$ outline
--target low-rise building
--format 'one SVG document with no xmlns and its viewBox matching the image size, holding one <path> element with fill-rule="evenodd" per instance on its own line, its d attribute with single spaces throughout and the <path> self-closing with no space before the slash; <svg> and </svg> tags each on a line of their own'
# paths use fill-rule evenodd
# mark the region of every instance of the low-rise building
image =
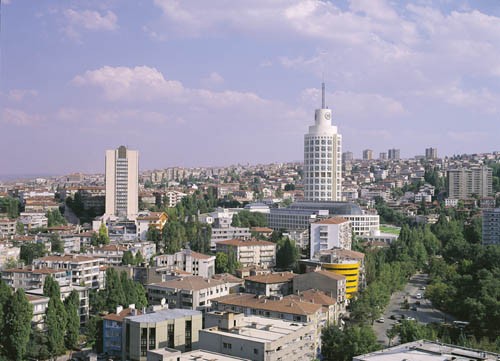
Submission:
<svg viewBox="0 0 500 361">
<path fill-rule="evenodd" d="M 222 252 L 228 255 L 231 253 L 235 255 L 237 260 L 241 265 L 242 267 L 259 266 L 265 268 L 271 268 L 275 266 L 276 258 L 276 244 L 271 242 L 252 239 L 253 240 L 246 240 L 232 239 L 234 240 L 221 241 L 216 244 L 216 248 L 217 252 Z"/>
<path fill-rule="evenodd" d="M 295 294 L 303 292 L 313 289 L 320 290 L 336 300 L 339 306 L 337 310 L 341 313 L 345 312 L 346 301 L 347 297 L 346 292 L 346 276 L 334 273 L 329 271 L 317 269 L 312 272 L 296 275 L 293 280 L 293 293 Z"/>
<path fill-rule="evenodd" d="M 245 292 L 257 295 L 263 295 L 267 297 L 274 296 L 284 296 L 292 293 L 293 279 L 296 275 L 292 272 L 280 272 L 278 273 L 268 273 L 270 274 L 252 276 L 245 278 Z"/>
<path fill-rule="evenodd" d="M 257 361 L 271 361 L 288 360 L 292 361 L 311 360 L 317 356 L 316 347 L 319 342 L 313 325 L 293 322 L 277 319 L 272 319 L 256 316 L 243 316 L 239 317 L 232 317 L 233 323 L 225 326 L 216 326 L 206 329 L 200 330 L 200 348 L 233 356 L 246 358 Z M 228 313 L 222 313 L 220 318 L 229 318 Z"/>
<path fill-rule="evenodd" d="M 141 241 L 147 240 L 147 233 L 150 228 L 155 228 L 161 232 L 169 217 L 163 212 L 147 212 L 139 214 L 136 220 L 136 224 L 137 236 Z"/>
<path fill-rule="evenodd" d="M 238 357 L 234 357 L 214 352 L 199 349 L 198 350 L 182 353 L 178 350 L 167 348 L 160 349 L 148 351 L 147 357 L 147 361 L 251 361 L 248 359 L 243 359 Z"/>
<path fill-rule="evenodd" d="M 229 285 L 223 281 L 213 279 L 209 279 L 198 276 L 190 276 L 188 277 L 183 277 L 163 282 L 151 284 L 147 285 L 148 300 L 150 304 L 156 305 L 161 304 L 163 299 L 170 308 L 178 308 L 196 310 L 205 310 L 211 307 L 211 303 L 213 299 L 229 294 Z"/>
<path fill-rule="evenodd" d="M 173 348 L 182 351 L 188 351 L 198 348 L 199 333 L 202 328 L 202 313 L 198 311 L 182 309 L 164 309 L 158 311 L 124 318 L 122 325 L 122 359 L 134 361 L 147 361 L 147 351 L 166 347 Z"/>
<path fill-rule="evenodd" d="M 358 291 L 360 287 L 364 287 L 365 281 L 364 256 L 363 253 L 350 250 L 336 249 L 326 251 L 322 251 L 319 255 L 318 259 L 312 259 L 301 261 L 301 263 L 305 264 L 307 272 L 317 271 L 318 268 L 341 275 L 345 276 L 346 280 L 346 298 L 351 299 Z M 322 288 L 314 287 L 320 289 Z"/>
<path fill-rule="evenodd" d="M 411 360 L 439 361 L 446 360 L 467 361 L 471 360 L 496 361 L 500 359 L 500 354 L 453 345 L 444 344 L 439 342 L 424 340 L 419 340 L 376 351 L 366 354 L 353 357 L 353 361 L 388 361 Z"/>
<path fill-rule="evenodd" d="M 154 260 L 156 267 L 166 267 L 173 270 L 180 270 L 199 276 L 206 278 L 211 278 L 215 273 L 215 256 L 211 256 L 196 252 L 189 249 L 184 249 L 173 254 L 167 254 L 156 256 Z"/>
</svg>

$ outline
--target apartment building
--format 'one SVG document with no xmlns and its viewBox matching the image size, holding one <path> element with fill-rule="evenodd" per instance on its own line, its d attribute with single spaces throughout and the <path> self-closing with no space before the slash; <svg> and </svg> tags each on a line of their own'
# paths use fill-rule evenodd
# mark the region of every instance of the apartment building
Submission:
<svg viewBox="0 0 500 361">
<path fill-rule="evenodd" d="M 211 307 L 213 299 L 229 294 L 230 284 L 220 280 L 205 278 L 198 276 L 187 276 L 163 282 L 150 284 L 146 286 L 149 304 L 158 305 L 164 302 L 171 308 L 179 308 L 193 310 L 205 310 Z"/>
<path fill-rule="evenodd" d="M 316 337 L 316 331 L 311 324 L 305 324 L 276 319 L 272 319 L 256 316 L 233 316 L 223 313 L 220 317 L 232 318 L 233 323 L 226 328 L 222 326 L 214 326 L 200 331 L 200 348 L 236 357 L 240 357 L 257 361 L 281 361 L 285 360 L 294 361 L 308 361 L 316 358 L 316 345 L 320 342 Z"/>
<path fill-rule="evenodd" d="M 275 266 L 276 258 L 276 244 L 271 242 L 252 239 L 250 240 L 246 240 L 232 239 L 234 240 L 221 241 L 216 244 L 216 251 L 226 253 L 226 254 L 233 253 L 236 257 L 237 261 L 241 264 L 242 267 L 259 266 L 263 268 L 271 268 Z"/>
<path fill-rule="evenodd" d="M 122 323 L 122 360 L 139 361 L 147 361 L 147 351 L 167 347 L 174 348 L 180 351 L 188 351 L 198 348 L 199 333 L 202 328 L 202 313 L 198 311 L 182 309 L 165 309 L 140 315 L 125 317 Z"/>
<path fill-rule="evenodd" d="M 496 245 L 500 244 L 500 208 L 496 208 L 494 209 L 487 209 L 483 210 L 482 235 L 482 241 L 483 245 Z"/>
<path fill-rule="evenodd" d="M 310 233 L 310 258 L 314 258 L 320 251 L 331 249 L 335 247 L 345 249 L 351 249 L 352 237 L 352 231 L 350 223 L 347 219 L 339 217 L 334 217 L 321 220 L 311 224 Z"/>
<path fill-rule="evenodd" d="M 181 199 L 187 196 L 187 194 L 185 193 L 173 190 L 170 190 L 164 193 L 164 201 L 166 206 L 170 208 L 174 207 L 179 203 L 183 200 Z"/>
<path fill-rule="evenodd" d="M 462 199 L 462 200 L 470 198 L 474 195 L 480 197 L 490 197 L 493 195 L 492 180 L 492 169 L 485 166 L 480 167 L 449 169 L 447 173 L 448 181 L 448 198 L 457 199 Z"/>
<path fill-rule="evenodd" d="M 69 296 L 72 291 L 74 291 L 78 294 L 79 300 L 79 304 L 78 313 L 80 320 L 81 326 L 84 326 L 88 320 L 89 316 L 89 289 L 88 287 L 73 285 L 65 285 L 60 287 L 61 301 L 63 301 Z M 37 296 L 43 296 L 43 288 L 38 288 L 36 289 L 32 289 L 26 290 L 26 294 Z"/>
<path fill-rule="evenodd" d="M 12 242 L 8 241 L 1 241 L 0 244 L 0 270 L 5 268 L 8 264 L 14 262 L 18 263 L 20 256 L 20 247 L 16 247 Z"/>
<path fill-rule="evenodd" d="M 293 278 L 296 276 L 293 272 L 281 272 L 279 273 L 272 273 L 261 275 L 250 276 L 245 278 L 245 292 L 268 297 L 273 296 L 284 296 L 292 293 Z"/>
<path fill-rule="evenodd" d="M 33 269 L 43 269 L 47 268 L 59 270 L 64 270 L 70 274 L 71 280 L 71 284 L 76 285 L 84 285 L 87 287 L 94 289 L 98 289 L 104 287 L 104 273 L 101 267 L 105 260 L 102 258 L 72 254 L 67 255 L 57 256 L 47 256 L 33 260 Z"/>
<path fill-rule="evenodd" d="M 46 217 L 46 213 L 42 212 L 21 212 L 18 221 L 24 225 L 26 231 L 37 228 L 43 228 L 48 226 L 48 218 Z"/>
<path fill-rule="evenodd" d="M 154 258 L 154 262 L 157 267 L 165 267 L 174 270 L 181 270 L 189 273 L 193 275 L 200 276 L 204 278 L 211 278 L 215 273 L 215 256 L 211 256 L 196 252 L 189 249 L 184 249 L 173 254 L 166 254 L 157 256 Z"/>
<path fill-rule="evenodd" d="M 27 301 L 33 306 L 33 314 L 31 322 L 33 328 L 35 328 L 39 330 L 43 330 L 45 326 L 45 314 L 50 298 L 48 297 L 34 295 L 26 294 Z"/>
<path fill-rule="evenodd" d="M 66 286 L 70 284 L 70 276 L 65 269 L 51 269 L 47 268 L 35 269 L 29 267 L 25 268 L 15 268 L 2 270 L 2 280 L 8 285 L 15 290 L 19 289 L 30 290 L 30 289 L 43 288 L 45 280 L 49 275 L 62 286 Z"/>
<path fill-rule="evenodd" d="M 4 218 L 0 218 L 0 237 L 4 237 L 12 235 L 16 233 L 16 227 L 17 221 L 14 219 Z"/>
<path fill-rule="evenodd" d="M 102 347 L 103 353 L 107 353 L 111 357 L 121 358 L 122 352 L 122 348 L 123 336 L 122 332 L 123 328 L 123 322 L 126 317 L 139 315 L 143 314 L 141 310 L 137 310 L 134 305 L 129 305 L 129 307 L 125 309 L 122 305 L 117 307 L 115 313 L 110 313 L 102 318 L 103 323 L 102 324 L 103 329 L 102 338 L 103 343 Z"/>
<path fill-rule="evenodd" d="M 249 228 L 245 227 L 236 227 L 229 226 L 221 228 L 212 227 L 211 232 L 211 250 L 214 251 L 216 250 L 216 244 L 221 241 L 224 241 L 234 239 L 247 239 L 251 238 L 251 233 Z"/>
</svg>

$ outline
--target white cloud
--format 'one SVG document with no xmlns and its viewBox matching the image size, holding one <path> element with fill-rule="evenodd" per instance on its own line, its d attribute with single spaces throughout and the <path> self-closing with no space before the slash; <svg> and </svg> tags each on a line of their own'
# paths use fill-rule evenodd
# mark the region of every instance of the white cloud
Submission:
<svg viewBox="0 0 500 361">
<path fill-rule="evenodd" d="M 104 14 L 102 14 L 96 11 L 89 10 L 79 11 L 72 9 L 68 9 L 64 11 L 65 18 L 69 21 L 71 26 L 81 27 L 85 29 L 95 31 L 102 30 L 111 31 L 117 29 L 117 17 L 115 13 L 109 10 Z"/>
<path fill-rule="evenodd" d="M 27 97 L 35 97 L 39 94 L 36 90 L 32 89 L 13 89 L 8 92 L 7 97 L 10 101 L 19 102 L 23 100 Z"/>
<path fill-rule="evenodd" d="M 250 106 L 268 102 L 252 92 L 223 91 L 217 92 L 205 89 L 193 89 L 187 88 L 179 81 L 165 79 L 162 73 L 155 68 L 144 66 L 140 66 L 132 68 L 105 66 L 99 69 L 89 71 L 75 77 L 72 82 L 78 86 L 95 86 L 102 89 L 106 98 L 112 101 L 119 101 L 123 100 L 141 102 L 160 101 L 177 104 L 185 104 L 191 102 L 192 106 L 199 105 L 216 108 L 232 106 Z M 215 74 L 212 78 L 220 80 Z"/>
<path fill-rule="evenodd" d="M 202 86 L 209 88 L 214 87 L 220 86 L 224 83 L 224 79 L 221 75 L 216 72 L 211 72 L 208 76 L 202 79 L 201 82 Z"/>
<path fill-rule="evenodd" d="M 2 123 L 9 124 L 19 126 L 28 126 L 39 125 L 42 120 L 43 122 L 44 117 L 40 115 L 34 114 L 30 114 L 18 109 L 8 108 L 4 108 L 2 112 Z"/>
</svg>

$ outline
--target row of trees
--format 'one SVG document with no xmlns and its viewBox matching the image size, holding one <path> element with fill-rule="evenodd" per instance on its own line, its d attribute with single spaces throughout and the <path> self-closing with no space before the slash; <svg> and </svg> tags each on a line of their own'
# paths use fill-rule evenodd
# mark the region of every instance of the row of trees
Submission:
<svg viewBox="0 0 500 361">
<path fill-rule="evenodd" d="M 322 335 L 322 353 L 325 358 L 343 361 L 351 360 L 353 356 L 374 351 L 380 348 L 375 335 L 371 326 L 375 320 L 379 318 L 390 299 L 392 293 L 403 288 L 411 275 L 426 265 L 429 255 L 435 254 L 440 247 L 439 241 L 431 231 L 430 227 L 419 227 L 411 228 L 405 223 L 401 230 L 399 238 L 387 249 L 378 249 L 374 250 L 364 249 L 359 243 L 355 243 L 359 250 L 365 252 L 365 262 L 367 286 L 359 292 L 356 298 L 350 303 L 350 320 L 342 331 L 335 325 L 327 326 Z M 399 333 L 400 337 L 406 332 L 406 328 L 392 330 L 393 334 L 389 336 L 393 338 Z"/>
<path fill-rule="evenodd" d="M 454 315 L 461 320 L 470 322 L 467 332 L 479 339 L 487 335 L 491 341 L 500 342 L 500 295 L 500 247 L 496 245 L 484 246 L 480 244 L 477 228 L 471 220 L 467 222 L 443 216 L 433 227 L 434 232 L 442 241 L 442 248 L 439 256 L 433 257 L 429 260 L 429 273 L 431 282 L 426 291 L 426 296 L 439 308 Z"/>
<path fill-rule="evenodd" d="M 90 296 L 90 306 L 93 313 L 97 314 L 104 311 L 109 312 L 115 312 L 118 305 L 127 306 L 132 303 L 139 309 L 147 306 L 147 299 L 145 289 L 140 283 L 130 279 L 125 271 L 121 272 L 120 274 L 113 268 L 108 268 L 106 271 L 106 285 L 105 289 L 98 292 L 97 291 L 93 291 Z"/>
<path fill-rule="evenodd" d="M 249 228 L 254 227 L 267 227 L 267 221 L 266 217 L 263 213 L 257 212 L 252 212 L 244 210 L 233 215 L 232 220 L 232 227 L 245 227 Z"/>
<path fill-rule="evenodd" d="M 20 289 L 13 293 L 9 286 L 0 280 L 0 360 L 14 360 L 18 361 L 25 360 L 31 329 L 31 320 L 33 316 L 33 307 L 29 302 L 23 290 Z"/>
</svg>

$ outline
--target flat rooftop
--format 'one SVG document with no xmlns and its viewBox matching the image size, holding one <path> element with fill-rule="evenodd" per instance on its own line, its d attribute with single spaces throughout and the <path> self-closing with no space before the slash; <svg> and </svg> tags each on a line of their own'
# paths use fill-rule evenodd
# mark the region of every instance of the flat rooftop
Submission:
<svg viewBox="0 0 500 361">
<path fill-rule="evenodd" d="M 140 323 L 155 323 L 173 319 L 194 316 L 203 314 L 199 311 L 182 309 L 165 309 L 154 312 L 148 313 L 141 315 L 127 317 L 127 319 L 133 322 Z"/>
<path fill-rule="evenodd" d="M 208 351 L 202 350 L 196 350 L 180 354 L 181 352 L 173 349 L 165 348 L 163 349 L 159 349 L 148 351 L 148 352 L 156 355 L 160 355 L 166 357 L 177 355 L 180 357 L 180 361 L 246 361 L 249 359 L 245 359 L 226 355 Z"/>
<path fill-rule="evenodd" d="M 455 360 L 456 361 L 472 361 L 476 360 L 491 361 L 496 361 L 500 358 L 500 354 L 498 354 L 451 345 L 443 344 L 436 342 L 424 340 L 419 340 L 367 354 L 354 357 L 352 361 L 399 361 L 404 360 L 435 361 Z"/>
<path fill-rule="evenodd" d="M 227 330 L 220 330 L 216 327 L 208 329 L 200 330 L 200 332 L 206 332 L 219 334 L 231 337 L 255 341 L 256 342 L 266 343 L 278 340 L 284 336 L 291 334 L 305 327 L 311 327 L 311 325 L 301 323 L 268 318 L 256 316 L 245 316 L 238 326 L 226 331 Z"/>
</svg>

